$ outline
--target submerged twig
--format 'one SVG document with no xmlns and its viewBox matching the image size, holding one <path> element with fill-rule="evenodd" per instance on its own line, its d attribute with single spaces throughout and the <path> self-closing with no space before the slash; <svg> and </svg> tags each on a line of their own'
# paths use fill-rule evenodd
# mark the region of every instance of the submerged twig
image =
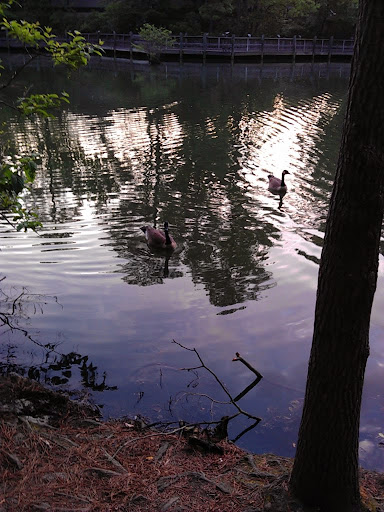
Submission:
<svg viewBox="0 0 384 512">
<path fill-rule="evenodd" d="M 236 352 L 236 358 L 233 358 L 233 361 L 239 361 L 241 362 L 257 376 L 257 378 L 239 394 L 234 398 L 234 401 L 238 401 L 254 387 L 258 384 L 258 383 L 263 377 L 263 375 L 259 372 L 251 365 L 244 359 L 242 358 L 238 352 Z"/>
<path fill-rule="evenodd" d="M 208 367 L 205 364 L 197 349 L 193 348 L 192 349 L 185 346 L 175 340 L 172 341 L 179 346 L 184 349 L 195 353 L 197 357 L 201 364 L 197 367 L 187 368 L 182 369 L 188 371 L 203 368 L 211 374 L 224 392 L 228 396 L 229 400 L 228 402 L 221 402 L 224 403 L 231 404 L 237 409 L 239 413 L 251 419 L 256 420 L 256 424 L 261 421 L 261 418 L 253 415 L 242 409 L 236 402 L 241 397 L 253 387 L 257 384 L 257 383 L 263 376 L 258 372 L 237 353 L 236 352 L 237 359 L 233 360 L 239 360 L 249 368 L 254 373 L 259 376 L 257 382 L 256 381 L 239 395 L 235 398 L 233 398 L 229 391 L 221 381 L 217 375 Z"/>
</svg>

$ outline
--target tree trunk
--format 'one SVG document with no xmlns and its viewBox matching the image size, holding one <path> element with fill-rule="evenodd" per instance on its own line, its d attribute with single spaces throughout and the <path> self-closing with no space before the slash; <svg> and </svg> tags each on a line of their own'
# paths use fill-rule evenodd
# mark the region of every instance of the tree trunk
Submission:
<svg viewBox="0 0 384 512">
<path fill-rule="evenodd" d="M 319 274 L 313 341 L 309 365 L 305 400 L 295 460 L 290 482 L 292 492 L 305 503 L 318 506 L 326 512 L 348 512 L 360 510 L 360 501 L 358 477 L 358 447 L 360 408 L 366 361 L 369 354 L 369 329 L 371 309 L 377 281 L 379 245 L 383 214 L 384 166 L 384 96 L 383 91 L 384 69 L 384 0 L 360 0 L 360 8 L 349 90 L 349 96 L 335 181 L 329 209 Z"/>
</svg>

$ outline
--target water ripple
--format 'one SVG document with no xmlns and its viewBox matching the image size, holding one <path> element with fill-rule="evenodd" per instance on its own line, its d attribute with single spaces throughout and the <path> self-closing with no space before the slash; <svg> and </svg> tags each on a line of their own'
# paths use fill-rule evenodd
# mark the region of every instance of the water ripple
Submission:
<svg viewBox="0 0 384 512">
<path fill-rule="evenodd" d="M 229 66 L 223 65 L 180 67 L 171 65 L 126 70 L 120 62 L 113 73 L 88 70 L 91 80 L 60 83 L 76 100 L 55 120 L 42 121 L 22 120 L 11 116 L 7 138 L 19 154 L 37 150 L 42 156 L 33 197 L 26 200 L 40 211 L 44 226 L 40 233 L 14 233 L 5 223 L 0 226 L 2 271 L 13 284 L 57 296 L 61 307 L 47 309 L 41 317 L 27 319 L 47 342 L 52 338 L 62 340 L 62 351 L 83 353 L 120 388 L 115 395 L 104 395 L 107 409 L 129 414 L 138 408 L 135 398 L 143 389 L 135 377 L 143 367 L 155 368 L 164 360 L 171 367 L 187 366 L 170 342 L 173 338 L 203 351 L 210 366 L 218 365 L 223 379 L 236 389 L 250 380 L 248 375 L 230 373 L 234 349 L 258 364 L 263 373 L 293 389 L 303 390 L 312 328 L 318 265 L 322 246 L 326 211 L 336 165 L 348 75 L 347 66 Z M 290 400 L 297 400 L 301 392 L 282 392 L 275 386 L 259 400 L 257 413 L 281 428 L 284 450 L 291 450 L 283 425 L 277 419 L 285 416 Z M 140 227 L 150 224 L 160 228 L 167 219 L 179 250 L 172 254 L 151 252 Z M 183 383 L 177 372 L 164 376 L 164 389 L 154 384 L 159 375 L 151 374 L 145 382 L 148 407 L 139 412 L 153 414 L 153 401 L 168 403 L 172 390 L 180 390 Z M 384 354 L 379 342 L 383 331 L 381 295 L 378 289 L 371 363 L 376 369 L 384 367 Z M 279 176 L 286 168 L 288 192 L 279 208 L 279 198 L 268 193 L 268 174 Z M 269 432 L 263 432 L 260 446 L 268 446 Z M 41 70 L 31 77 L 38 83 Z M 271 413 L 271 402 L 278 412 Z"/>
</svg>

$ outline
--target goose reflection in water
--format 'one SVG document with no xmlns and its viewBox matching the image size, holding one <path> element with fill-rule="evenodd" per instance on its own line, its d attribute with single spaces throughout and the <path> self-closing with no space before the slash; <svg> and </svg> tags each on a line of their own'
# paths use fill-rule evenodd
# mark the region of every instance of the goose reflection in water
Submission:
<svg viewBox="0 0 384 512">
<path fill-rule="evenodd" d="M 287 174 L 291 174 L 287 170 L 283 170 L 282 174 L 282 178 L 280 179 L 272 175 L 268 175 L 269 185 L 268 184 L 268 189 L 272 194 L 277 195 L 278 195 L 280 199 L 279 202 L 279 208 L 281 208 L 283 200 L 283 198 L 287 192 L 287 186 L 285 182 L 285 177 Z"/>
</svg>

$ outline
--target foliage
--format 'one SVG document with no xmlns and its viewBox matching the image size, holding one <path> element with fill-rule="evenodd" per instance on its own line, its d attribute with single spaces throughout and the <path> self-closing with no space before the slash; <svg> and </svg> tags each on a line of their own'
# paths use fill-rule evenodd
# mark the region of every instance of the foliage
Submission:
<svg viewBox="0 0 384 512">
<path fill-rule="evenodd" d="M 0 85 L 0 92 L 6 90 L 29 63 L 38 56 L 44 54 L 49 54 L 54 65 L 65 65 L 71 72 L 87 64 L 92 54 L 101 55 L 101 40 L 97 46 L 86 42 L 85 38 L 77 31 L 70 32 L 66 41 L 60 43 L 50 27 L 42 27 L 39 22 L 11 19 L 9 11 L 13 6 L 15 0 L 9 0 L 9 3 L 0 3 L 0 15 L 4 16 L 0 24 L 0 28 L 7 31 L 8 36 L 19 41 L 23 44 L 29 58 L 7 81 Z M 36 213 L 24 207 L 21 194 L 25 189 L 29 189 L 35 177 L 36 163 L 33 156 L 13 157 L 0 152 L 0 215 L 10 223 L 6 213 L 13 213 L 13 221 L 17 222 L 16 229 L 20 230 L 35 229 L 41 225 Z M 64 104 L 69 103 L 69 96 L 65 91 L 60 94 L 54 93 L 45 94 L 35 93 L 19 99 L 16 103 L 12 104 L 0 97 L 1 104 L 26 116 L 38 115 L 44 117 L 54 117 L 53 111 Z M 4 67 L 0 64 L 0 75 Z"/>
<path fill-rule="evenodd" d="M 138 32 L 144 23 L 163 27 L 170 30 L 175 34 L 182 32 L 192 35 L 198 35 L 204 32 L 216 35 L 229 31 L 239 36 L 244 36 L 250 33 L 256 36 L 264 35 L 271 36 L 278 34 L 286 36 L 301 35 L 311 37 L 320 36 L 350 37 L 353 33 L 357 15 L 358 0 L 183 0 L 142 0 L 138 2 L 134 0 L 107 0 L 104 12 L 91 12 L 84 16 L 78 16 L 69 3 L 63 1 L 61 7 L 57 6 L 53 8 L 49 0 L 28 0 L 21 10 L 21 18 L 31 22 L 38 18 L 42 25 L 49 25 L 62 32 L 72 31 L 76 29 L 84 32 L 113 31 L 120 33 Z"/>
<path fill-rule="evenodd" d="M 30 23 L 23 20 L 19 21 L 14 20 L 10 21 L 4 18 L 0 25 L 2 29 L 7 30 L 8 36 L 18 40 L 36 50 L 43 50 L 51 55 L 54 65 L 64 64 L 73 70 L 86 65 L 89 59 L 92 54 L 101 55 L 101 46 L 102 42 L 100 41 L 98 46 L 87 43 L 84 37 L 77 31 L 67 33 L 71 40 L 63 42 L 58 42 L 50 27 L 41 27 L 39 22 Z"/>
<path fill-rule="evenodd" d="M 357 8 L 358 0 L 196 0 L 144 0 L 139 3 L 132 0 L 111 0 L 106 6 L 104 13 L 98 13 L 98 21 L 93 15 L 92 24 L 93 30 L 114 30 L 121 33 L 136 32 L 145 22 L 157 26 L 162 26 L 176 34 L 180 32 L 196 35 L 206 32 L 216 35 L 229 31 L 239 36 L 244 36 L 250 33 L 256 36 L 264 35 L 269 36 L 283 35 L 323 36 L 348 37 L 352 35 L 357 16 Z"/>
<path fill-rule="evenodd" d="M 358 0 L 237 0 L 235 15 L 237 22 L 235 26 L 235 31 L 244 31 L 244 29 L 255 35 L 265 34 L 271 36 L 278 34 L 285 36 L 301 35 L 309 37 L 320 36 L 351 37 L 357 17 Z"/>
<path fill-rule="evenodd" d="M 321 0 L 319 8 L 316 17 L 314 21 L 314 25 L 320 34 L 331 35 L 337 34 L 341 37 L 350 37 L 354 32 L 354 28 L 356 23 L 358 11 L 358 0 Z"/>
<path fill-rule="evenodd" d="M 109 24 L 105 13 L 99 12 L 93 12 L 85 16 L 81 24 L 78 28 L 79 28 L 81 32 L 89 33 L 93 33 L 98 31 L 102 29 L 104 31 L 110 31 L 112 30 Z M 75 26 L 76 28 L 76 21 L 77 17 L 73 16 L 73 20 L 71 24 L 72 28 Z M 59 21 L 61 18 L 59 13 L 56 14 Z M 68 33 L 68 28 L 66 30 Z"/>
<path fill-rule="evenodd" d="M 27 0 L 20 4 L 20 0 L 13 3 L 12 10 L 9 14 L 8 18 L 17 19 L 21 19 L 32 22 L 39 20 L 40 24 L 50 26 L 50 19 L 55 9 L 51 0 Z"/>
<path fill-rule="evenodd" d="M 131 31 L 137 31 L 144 21 L 141 19 L 139 24 L 137 27 L 137 17 L 139 14 L 132 4 L 130 0 L 125 1 L 117 0 L 118 1 L 113 1 L 107 4 L 105 11 L 105 23 L 103 25 L 119 33 L 127 33 Z"/>
<path fill-rule="evenodd" d="M 36 213 L 30 210 L 26 209 L 23 205 L 19 195 L 24 189 L 28 189 L 34 180 L 37 167 L 35 158 L 31 157 L 15 157 L 2 160 L 0 164 L 0 209 L 9 212 L 13 214 L 13 221 L 17 223 L 16 227 L 17 231 L 24 229 L 25 231 L 29 228 L 34 230 L 41 226 L 41 224 Z"/>
<path fill-rule="evenodd" d="M 161 27 L 159 28 L 147 23 L 142 26 L 139 32 L 140 39 L 142 40 L 142 43 L 134 46 L 138 49 L 145 52 L 148 56 L 150 62 L 154 62 L 158 61 L 161 52 L 163 48 L 173 46 L 174 42 L 170 31 Z"/>
<path fill-rule="evenodd" d="M 57 94 L 53 93 L 49 94 L 37 94 L 31 95 L 25 98 L 21 98 L 18 107 L 19 109 L 24 115 L 39 114 L 44 117 L 55 117 L 51 110 L 60 107 L 64 102 L 69 104 L 68 93 L 63 91 L 61 97 Z"/>
<path fill-rule="evenodd" d="M 220 1 L 212 1 L 204 3 L 199 9 L 199 13 L 203 20 L 209 23 L 209 32 L 212 32 L 215 24 L 233 13 L 234 7 L 231 0 L 222 0 Z"/>
</svg>

